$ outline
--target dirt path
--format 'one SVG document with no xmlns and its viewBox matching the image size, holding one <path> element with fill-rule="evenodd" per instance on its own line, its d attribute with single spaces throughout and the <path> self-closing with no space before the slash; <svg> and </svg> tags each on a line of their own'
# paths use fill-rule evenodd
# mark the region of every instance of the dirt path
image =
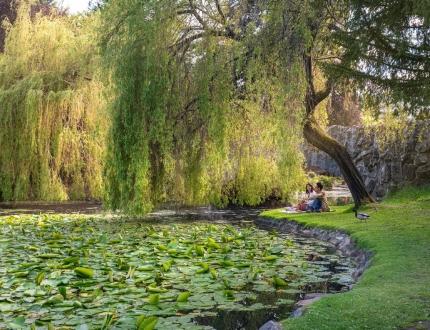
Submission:
<svg viewBox="0 0 430 330">
<path fill-rule="evenodd" d="M 347 185 L 337 185 L 339 186 L 334 186 L 332 190 L 327 191 L 327 197 L 335 198 L 352 197 L 352 196 Z"/>
</svg>

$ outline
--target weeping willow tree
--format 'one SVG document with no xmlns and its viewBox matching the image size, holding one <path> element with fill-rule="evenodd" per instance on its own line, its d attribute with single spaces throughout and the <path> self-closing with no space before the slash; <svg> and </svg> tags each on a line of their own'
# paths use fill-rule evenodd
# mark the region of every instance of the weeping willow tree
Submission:
<svg viewBox="0 0 430 330">
<path fill-rule="evenodd" d="M 112 126 L 109 136 L 106 170 L 107 202 L 111 208 L 124 210 L 131 213 L 145 213 L 162 201 L 171 200 L 187 204 L 213 203 L 217 205 L 236 204 L 257 205 L 273 194 L 285 199 L 303 183 L 302 156 L 298 149 L 301 141 L 302 101 L 305 84 L 301 70 L 293 60 L 286 64 L 288 69 L 278 71 L 280 59 L 265 52 L 250 32 L 241 44 L 232 38 L 234 31 L 219 33 L 207 26 L 208 30 L 189 35 L 195 29 L 193 20 L 182 9 L 181 2 L 172 0 L 124 1 L 108 1 L 103 10 L 103 22 L 100 33 L 105 69 L 109 77 Z M 293 80 L 295 84 L 285 84 L 286 80 Z"/>
<path fill-rule="evenodd" d="M 249 54 L 254 55 L 259 48 L 251 47 L 256 41 L 264 45 L 263 52 L 272 54 L 278 58 L 274 71 L 284 73 L 287 79 L 283 79 L 284 85 L 292 84 L 302 91 L 301 77 L 305 79 L 305 91 L 301 97 L 304 109 L 302 125 L 304 138 L 311 144 L 331 156 L 340 168 L 357 206 L 364 202 L 374 201 L 367 191 L 360 174 L 345 147 L 327 134 L 321 124 L 321 114 L 318 110 L 324 104 L 331 92 L 337 77 L 329 73 L 328 62 L 339 60 L 343 51 L 342 47 L 334 41 L 333 27 L 348 20 L 349 6 L 348 1 L 311 0 L 302 1 L 294 0 L 276 1 L 278 0 L 228 1 L 216 0 L 212 1 L 191 0 L 177 2 L 178 9 L 177 13 L 186 17 L 190 27 L 184 31 L 186 36 L 177 44 L 181 46 L 196 42 L 204 36 L 209 35 L 222 39 L 229 39 L 241 44 L 249 45 L 249 38 L 254 41 L 249 48 Z M 300 63 L 301 70 L 294 80 L 287 76 L 293 63 Z M 318 81 L 318 77 L 322 72 L 327 78 L 322 83 Z M 300 111 L 302 107 L 298 107 L 296 111 Z"/>
<path fill-rule="evenodd" d="M 29 199 L 54 200 L 101 198 L 103 194 L 102 175 L 102 163 L 105 143 L 104 139 L 107 123 L 106 116 L 103 115 L 102 86 L 96 76 L 97 64 L 95 55 L 94 39 L 90 30 L 94 28 L 92 22 L 88 19 L 68 18 L 54 13 L 50 16 L 30 15 L 31 3 L 22 1 L 18 9 L 17 19 L 13 26 L 9 26 L 4 51 L 0 56 L 0 200 L 25 200 Z"/>
</svg>

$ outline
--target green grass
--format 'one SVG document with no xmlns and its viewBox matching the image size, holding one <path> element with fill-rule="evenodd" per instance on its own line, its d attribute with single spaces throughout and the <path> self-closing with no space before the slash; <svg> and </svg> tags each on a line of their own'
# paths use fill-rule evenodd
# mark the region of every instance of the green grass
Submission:
<svg viewBox="0 0 430 330">
<path fill-rule="evenodd" d="M 310 214 L 288 215 L 277 210 L 264 212 L 263 216 L 275 218 L 282 222 L 286 217 L 308 226 L 343 230 L 351 235 L 361 247 L 371 250 L 374 254 L 370 266 L 350 292 L 328 296 L 313 304 L 302 317 L 283 321 L 284 328 L 289 329 L 402 329 L 417 321 L 430 319 L 430 187 L 423 188 L 407 188 L 388 197 L 382 204 L 361 209 L 371 215 L 371 219 L 367 223 L 360 223 L 354 218 L 351 206 L 335 207 L 336 212 L 323 214 Z"/>
</svg>

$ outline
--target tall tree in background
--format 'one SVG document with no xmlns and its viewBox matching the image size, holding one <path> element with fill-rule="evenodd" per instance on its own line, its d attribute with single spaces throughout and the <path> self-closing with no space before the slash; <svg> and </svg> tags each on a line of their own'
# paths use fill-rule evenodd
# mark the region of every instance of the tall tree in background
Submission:
<svg viewBox="0 0 430 330">
<path fill-rule="evenodd" d="M 350 14 L 344 22 L 335 21 L 332 27 L 332 35 L 335 42 L 342 51 L 339 61 L 328 63 L 327 67 L 332 79 L 340 81 L 352 79 L 356 84 L 376 105 L 382 103 L 394 105 L 398 111 L 404 111 L 418 118 L 425 118 L 430 116 L 430 3 L 426 0 L 385 0 L 381 1 L 349 0 L 346 2 Z"/>
<path fill-rule="evenodd" d="M 430 4 L 428 0 L 386 0 L 382 1 L 348 0 L 343 2 L 345 16 L 337 15 L 330 5 L 331 1 L 327 1 L 327 15 L 329 15 L 328 36 L 335 47 L 325 55 L 328 60 L 322 63 L 329 80 L 339 84 L 353 82 L 373 107 L 376 113 L 380 113 L 384 105 L 393 106 L 398 111 L 402 111 L 419 118 L 427 118 L 430 113 L 430 24 Z M 350 160 L 345 151 L 338 147 L 332 140 L 326 138 L 311 120 L 305 126 L 305 135 L 310 142 L 333 157 L 339 165 L 357 204 L 368 197 L 357 170 L 351 166 Z"/>
</svg>

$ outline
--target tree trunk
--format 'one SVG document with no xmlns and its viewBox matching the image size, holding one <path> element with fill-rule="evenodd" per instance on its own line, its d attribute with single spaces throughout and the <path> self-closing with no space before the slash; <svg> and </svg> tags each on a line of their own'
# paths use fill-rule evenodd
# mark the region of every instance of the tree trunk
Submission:
<svg viewBox="0 0 430 330">
<path fill-rule="evenodd" d="M 352 195 L 356 208 L 360 206 L 361 204 L 369 202 L 374 202 L 373 198 L 367 191 L 361 176 L 352 160 L 352 159 L 345 147 L 326 133 L 323 130 L 311 116 L 305 122 L 303 130 L 305 139 L 313 146 L 326 153 L 336 162 L 340 169 Z"/>
</svg>

